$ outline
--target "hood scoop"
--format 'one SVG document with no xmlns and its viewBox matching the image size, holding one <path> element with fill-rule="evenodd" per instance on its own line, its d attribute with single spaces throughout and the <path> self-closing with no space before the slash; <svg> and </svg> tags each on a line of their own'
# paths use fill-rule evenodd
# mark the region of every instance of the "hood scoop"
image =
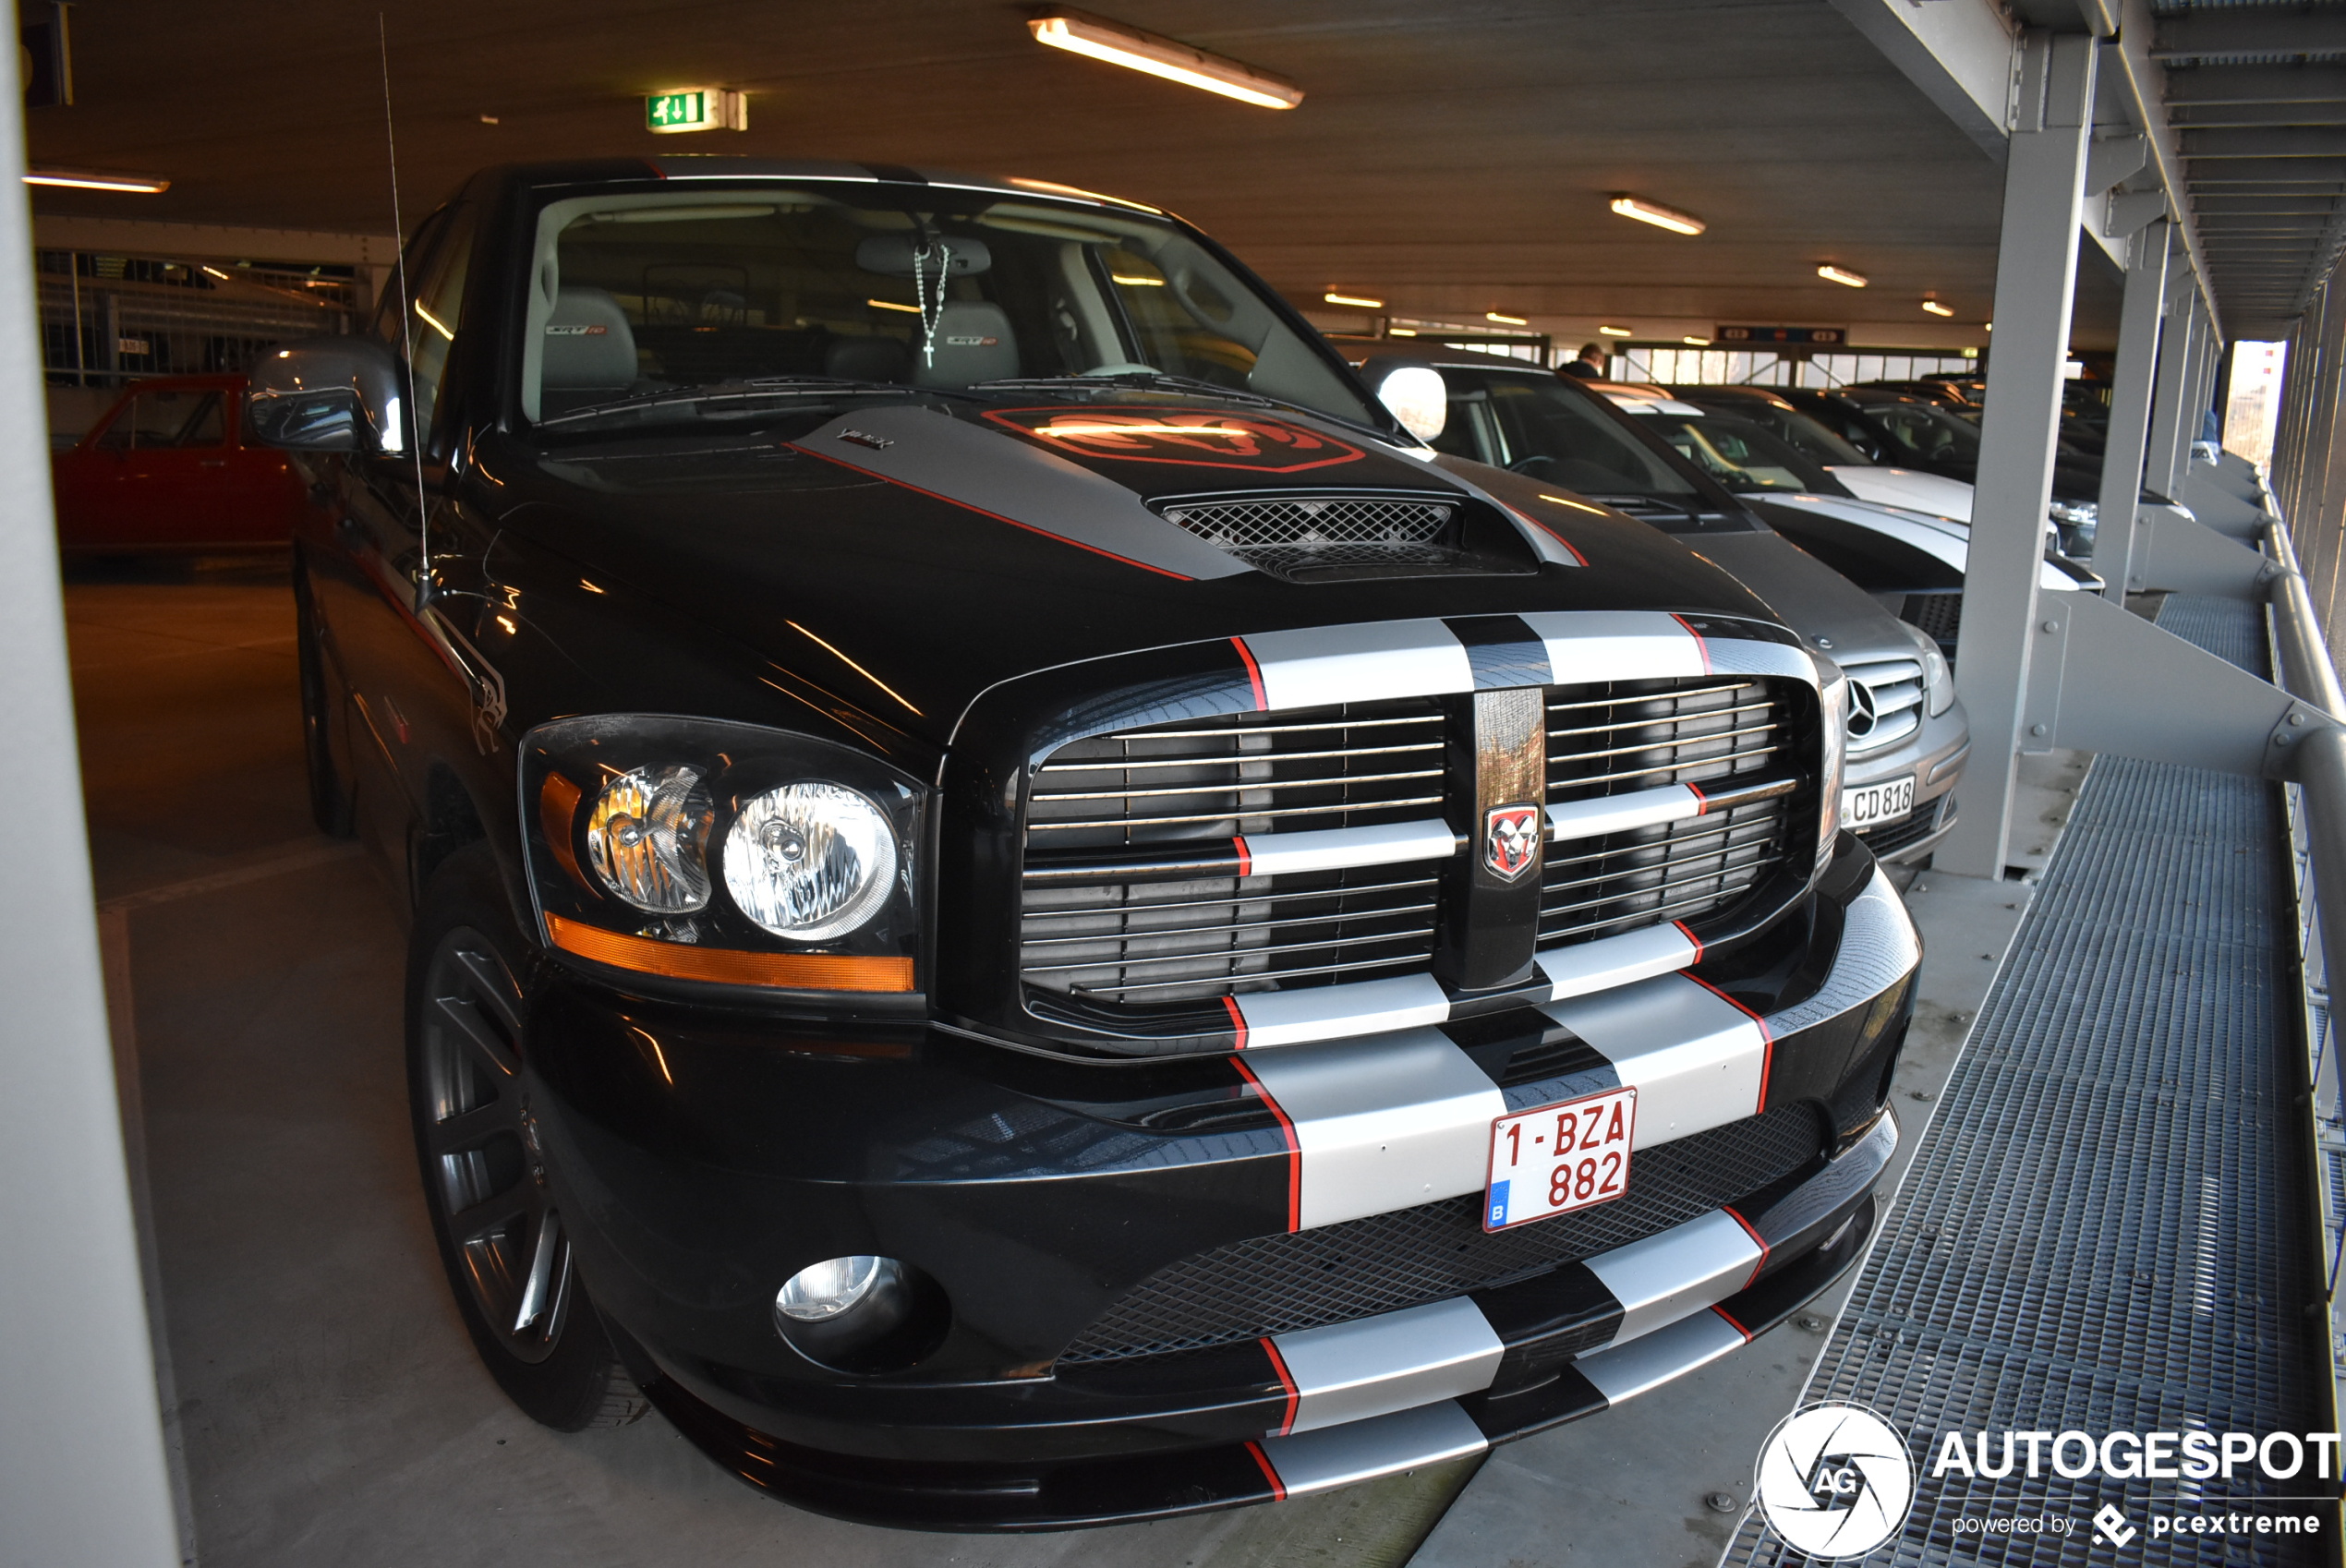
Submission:
<svg viewBox="0 0 2346 1568">
<path fill-rule="evenodd" d="M 1514 573 L 1531 569 L 1530 564 L 1474 549 L 1475 514 L 1492 510 L 1470 496 L 1455 492 L 1362 491 L 1302 492 L 1284 488 L 1278 491 L 1166 498 L 1153 503 L 1160 516 L 1269 576 L 1297 583 L 1457 573 Z"/>
</svg>

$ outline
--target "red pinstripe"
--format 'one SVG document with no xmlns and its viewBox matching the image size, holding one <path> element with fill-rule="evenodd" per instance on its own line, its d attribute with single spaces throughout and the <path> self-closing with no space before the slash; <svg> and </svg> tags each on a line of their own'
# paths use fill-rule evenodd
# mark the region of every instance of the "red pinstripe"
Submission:
<svg viewBox="0 0 2346 1568">
<path fill-rule="evenodd" d="M 1287 1491 L 1276 1472 L 1259 1442 L 1249 1441 L 1245 1445 L 1271 1488 L 1275 1500 L 1283 1501 L 1287 1498 Z"/>
<path fill-rule="evenodd" d="M 1277 1435 L 1284 1436 L 1291 1432 L 1300 1404 L 1300 1389 L 1272 1338 L 1264 1335 L 1258 1342 L 1265 1351 L 1276 1376 L 1285 1390 L 1286 1399 L 1284 1414 Z"/>
<path fill-rule="evenodd" d="M 1256 711 L 1268 711 L 1266 691 L 1257 661 L 1242 638 L 1234 636 L 1230 639 L 1247 670 Z"/>
<path fill-rule="evenodd" d="M 1759 1114 L 1766 1109 L 1770 1079 L 1772 1063 L 1773 1038 L 1765 1019 L 1747 1007 L 1696 974 L 1686 973 L 1685 977 L 1716 995 L 1754 1021 L 1763 1041 L 1762 1071 L 1753 1115 Z"/>
<path fill-rule="evenodd" d="M 1300 1231 L 1300 1141 L 1291 1118 L 1250 1068 L 1241 1061 L 1234 1059 L 1232 1064 L 1241 1077 L 1252 1086 L 1277 1119 L 1288 1147 L 1288 1227 L 1290 1233 Z"/>
</svg>

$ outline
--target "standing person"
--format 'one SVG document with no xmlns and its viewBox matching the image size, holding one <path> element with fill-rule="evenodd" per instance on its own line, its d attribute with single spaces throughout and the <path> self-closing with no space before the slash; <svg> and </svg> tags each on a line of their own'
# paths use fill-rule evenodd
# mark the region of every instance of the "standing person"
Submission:
<svg viewBox="0 0 2346 1568">
<path fill-rule="evenodd" d="M 1577 358 L 1559 368 L 1558 374 L 1582 380 L 1602 380 L 1609 379 L 1606 350 L 1602 343 L 1591 342 L 1583 345 Z"/>
</svg>

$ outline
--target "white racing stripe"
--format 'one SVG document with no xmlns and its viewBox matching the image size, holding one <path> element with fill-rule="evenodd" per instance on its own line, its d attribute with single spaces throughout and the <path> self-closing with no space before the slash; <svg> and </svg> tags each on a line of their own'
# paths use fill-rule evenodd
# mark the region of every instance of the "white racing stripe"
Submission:
<svg viewBox="0 0 2346 1568">
<path fill-rule="evenodd" d="M 1539 971 L 1551 981 L 1551 999 L 1565 1000 L 1681 970 L 1695 962 L 1700 948 L 1675 923 L 1549 950 L 1538 955 Z"/>
<path fill-rule="evenodd" d="M 1290 1498 L 1331 1490 L 1418 1467 L 1482 1453 L 1490 1446 L 1480 1429 L 1455 1401 L 1446 1399 L 1402 1411 L 1294 1436 L 1265 1439 L 1254 1446 L 1276 1478 L 1279 1495 Z"/>
<path fill-rule="evenodd" d="M 1299 1434 L 1487 1389 L 1496 1374 L 1506 1346 L 1474 1301 L 1463 1297 L 1342 1323 L 1273 1336 L 1272 1342 L 1293 1394 L 1293 1415 L 1285 1431 Z"/>
<path fill-rule="evenodd" d="M 1540 611 L 1520 616 L 1546 645 L 1555 685 L 1629 679 L 1701 676 L 1712 668 L 1702 641 L 1675 616 L 1657 611 Z"/>
<path fill-rule="evenodd" d="M 1545 808 L 1551 839 L 1558 842 L 1594 837 L 1639 827 L 1684 820 L 1702 814 L 1706 808 L 1701 793 L 1686 784 L 1675 784 L 1625 794 L 1550 804 Z"/>
<path fill-rule="evenodd" d="M 1624 1084 L 1639 1090 L 1634 1149 L 1666 1142 L 1757 1114 L 1763 1106 L 1769 1055 L 1769 1035 L 1758 1020 L 1712 991 L 1682 975 L 1665 975 L 1604 992 L 1550 1003 L 1542 1009 L 1607 1058 Z"/>
<path fill-rule="evenodd" d="M 1617 1346 L 1644 1336 L 1695 1311 L 1713 1306 L 1746 1287 L 1765 1253 L 1744 1226 L 1723 1211 L 1715 1211 L 1584 1261 L 1622 1306 L 1623 1319 L 1610 1345 Z"/>
<path fill-rule="evenodd" d="M 1442 620 L 1419 619 L 1249 634 L 1240 640 L 1254 661 L 1268 710 L 1314 707 L 1335 704 L 1474 691 L 1474 676 L 1465 647 Z"/>
<path fill-rule="evenodd" d="M 1421 974 L 1284 992 L 1252 994 L 1232 997 L 1247 1031 L 1242 1045 L 1251 1048 L 1336 1040 L 1446 1022 L 1452 1007 L 1447 995 L 1432 976 Z"/>
<path fill-rule="evenodd" d="M 1640 1338 L 1578 1358 L 1573 1365 L 1613 1406 L 1649 1391 L 1741 1347 L 1747 1342 L 1743 1333 L 1716 1312 L 1704 1310 Z"/>
<path fill-rule="evenodd" d="M 1446 858 L 1457 849 L 1457 836 L 1444 820 L 1432 819 L 1362 827 L 1312 830 L 1263 835 L 1239 839 L 1248 875 L 1267 875 L 1334 870 Z"/>
<path fill-rule="evenodd" d="M 1422 1028 L 1382 1038 L 1299 1046 L 1246 1058 L 1254 1081 L 1289 1120 L 1298 1148 L 1297 1228 L 1305 1229 L 1397 1210 L 1482 1188 L 1487 1176 L 1490 1124 L 1506 1110 L 1504 1092 L 1454 1042 L 1433 1029 Z"/>
</svg>

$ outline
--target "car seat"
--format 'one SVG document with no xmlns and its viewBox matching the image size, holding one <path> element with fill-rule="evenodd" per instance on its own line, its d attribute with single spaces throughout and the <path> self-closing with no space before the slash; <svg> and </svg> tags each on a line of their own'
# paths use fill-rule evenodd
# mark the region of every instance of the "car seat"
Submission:
<svg viewBox="0 0 2346 1568">
<path fill-rule="evenodd" d="M 982 381 L 1017 376 L 1021 368 L 1014 332 L 1002 308 L 986 301 L 954 301 L 945 304 L 938 316 L 933 356 L 924 364 L 921 351 L 922 334 L 915 332 L 913 353 L 915 382 L 923 386 L 964 387 Z"/>
<path fill-rule="evenodd" d="M 640 378 L 635 332 L 623 309 L 609 292 L 599 287 L 561 287 L 545 327 L 541 365 L 541 411 L 549 417 L 627 392 Z"/>
</svg>

